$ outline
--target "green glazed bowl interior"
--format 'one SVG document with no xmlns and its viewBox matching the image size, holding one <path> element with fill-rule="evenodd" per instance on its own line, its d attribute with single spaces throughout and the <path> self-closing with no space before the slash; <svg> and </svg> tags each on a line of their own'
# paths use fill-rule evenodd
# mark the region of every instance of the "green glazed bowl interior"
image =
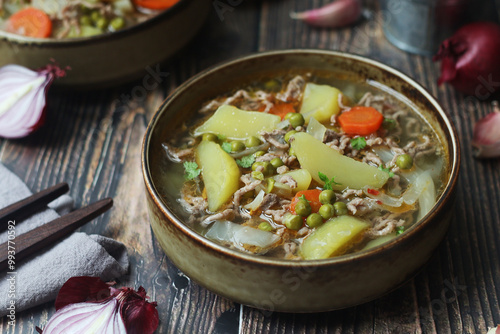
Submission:
<svg viewBox="0 0 500 334">
<path fill-rule="evenodd" d="M 200 73 L 183 84 L 165 100 L 150 122 L 143 141 L 142 169 L 145 182 L 151 226 L 156 237 L 167 255 L 174 264 L 194 281 L 220 295 L 243 304 L 272 311 L 297 312 L 314 312 L 345 308 L 375 299 L 393 290 L 406 282 L 416 274 L 428 260 L 446 234 L 452 213 L 453 193 L 459 170 L 459 144 L 454 127 L 439 104 L 423 87 L 407 76 L 383 64 L 363 57 L 339 52 L 316 50 L 282 50 L 256 54 L 230 61 Z M 204 102 L 264 77 L 268 78 L 288 73 L 309 73 L 326 77 L 330 76 L 356 82 L 365 82 L 392 95 L 410 105 L 434 128 L 444 145 L 444 152 L 448 161 L 445 188 L 434 207 L 425 217 L 395 239 L 373 249 L 323 260 L 294 261 L 257 256 L 228 249 L 205 238 L 185 225 L 176 199 L 161 196 L 163 185 L 177 181 L 165 177 L 162 143 L 167 141 L 174 130 L 192 117 Z"/>
<path fill-rule="evenodd" d="M 192 39 L 204 23 L 208 15 L 210 7 L 210 2 L 205 0 L 181 0 L 176 5 L 145 21 L 115 32 L 88 37 L 60 39 L 52 38 L 32 38 L 9 33 L 0 29 L 0 66 L 11 64 L 17 64 L 33 69 L 44 67 L 53 60 L 62 67 L 71 67 L 66 76 L 55 81 L 55 85 L 66 87 L 81 88 L 94 88 L 115 85 L 134 79 L 146 74 L 148 66 L 152 66 L 153 71 L 159 63 L 178 51 Z"/>
</svg>

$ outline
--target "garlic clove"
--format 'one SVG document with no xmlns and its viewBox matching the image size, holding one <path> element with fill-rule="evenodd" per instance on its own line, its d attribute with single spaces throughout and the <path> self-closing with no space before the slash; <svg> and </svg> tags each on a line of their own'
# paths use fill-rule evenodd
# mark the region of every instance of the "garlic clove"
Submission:
<svg viewBox="0 0 500 334">
<path fill-rule="evenodd" d="M 322 7 L 302 12 L 294 12 L 290 13 L 290 18 L 301 20 L 311 25 L 321 27 L 328 27 L 333 28 L 345 26 L 356 22 L 360 17 L 362 13 L 362 8 L 360 0 L 336 0 Z"/>
<path fill-rule="evenodd" d="M 479 158 L 492 158 L 500 156 L 500 111 L 497 105 L 495 103 L 494 111 L 478 121 L 474 127 L 472 144 L 475 148 L 475 156 Z"/>
</svg>

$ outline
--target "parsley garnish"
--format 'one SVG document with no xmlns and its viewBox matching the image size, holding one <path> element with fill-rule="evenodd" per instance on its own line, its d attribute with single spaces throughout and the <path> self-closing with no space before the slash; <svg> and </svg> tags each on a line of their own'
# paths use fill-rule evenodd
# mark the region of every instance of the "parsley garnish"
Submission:
<svg viewBox="0 0 500 334">
<path fill-rule="evenodd" d="M 305 201 L 309 203 L 310 201 L 306 199 L 305 195 L 303 193 L 299 198 L 299 200 L 301 200 Z"/>
<path fill-rule="evenodd" d="M 243 168 L 248 168 L 252 166 L 252 165 L 255 161 L 255 157 L 252 155 L 246 155 L 248 156 L 244 156 L 240 159 L 237 159 L 236 161 L 237 165 L 238 165 Z"/>
<path fill-rule="evenodd" d="M 394 173 L 388 168 L 383 167 L 383 165 L 380 165 L 378 169 L 385 172 L 389 174 L 389 177 L 392 177 L 390 178 L 394 177 Z"/>
<path fill-rule="evenodd" d="M 393 130 L 396 126 L 396 121 L 394 119 L 388 118 L 384 118 L 382 125 L 384 129 L 389 130 Z"/>
<path fill-rule="evenodd" d="M 400 235 L 401 234 L 405 231 L 405 227 L 403 226 L 398 226 L 396 229 L 396 235 Z"/>
<path fill-rule="evenodd" d="M 318 172 L 318 175 L 321 181 L 322 181 L 325 183 L 323 189 L 326 190 L 333 190 L 333 186 L 338 185 L 342 185 L 334 180 L 335 177 L 334 177 L 330 180 L 324 173 Z"/>
<path fill-rule="evenodd" d="M 221 147 L 225 152 L 230 153 L 231 153 L 232 149 L 231 151 L 231 144 L 228 142 L 223 142 L 221 145 Z"/>
<path fill-rule="evenodd" d="M 366 141 L 364 137 L 358 137 L 351 139 L 351 141 L 350 142 L 352 147 L 356 150 L 360 150 L 366 147 Z"/>
<path fill-rule="evenodd" d="M 191 162 L 187 161 L 183 164 L 185 171 L 184 176 L 186 180 L 191 180 L 197 177 L 198 177 L 201 172 L 201 169 L 199 169 L 197 163 L 195 162 Z"/>
</svg>

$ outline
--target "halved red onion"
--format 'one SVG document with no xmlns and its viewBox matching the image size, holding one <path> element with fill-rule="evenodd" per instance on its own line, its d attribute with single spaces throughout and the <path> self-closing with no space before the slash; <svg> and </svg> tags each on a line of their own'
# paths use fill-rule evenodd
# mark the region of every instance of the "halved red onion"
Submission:
<svg viewBox="0 0 500 334">
<path fill-rule="evenodd" d="M 113 287 L 96 277 L 73 277 L 66 282 L 61 289 L 56 300 L 56 312 L 47 323 L 43 331 L 37 327 L 37 332 L 45 334 L 60 334 L 64 333 L 81 334 L 92 333 L 115 334 L 152 334 L 158 326 L 159 320 L 158 313 L 156 309 L 156 302 L 148 302 L 144 287 L 139 287 L 138 292 L 128 287 L 117 289 Z"/>
<path fill-rule="evenodd" d="M 48 89 L 55 78 L 64 76 L 66 71 L 53 64 L 50 64 L 43 68 L 35 71 L 19 65 L 6 65 L 0 69 L 0 137 L 9 138 L 18 138 L 26 136 L 38 128 L 43 122 L 45 114 L 46 100 L 46 96 Z"/>
</svg>

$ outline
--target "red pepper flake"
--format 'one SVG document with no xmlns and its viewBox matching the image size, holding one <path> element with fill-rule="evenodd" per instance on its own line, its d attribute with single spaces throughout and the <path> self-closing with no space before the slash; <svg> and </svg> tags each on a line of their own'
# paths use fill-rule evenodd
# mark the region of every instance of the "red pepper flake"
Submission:
<svg viewBox="0 0 500 334">
<path fill-rule="evenodd" d="M 368 193 L 375 196 L 379 195 L 380 192 L 374 189 L 368 188 L 367 191 Z"/>
</svg>

